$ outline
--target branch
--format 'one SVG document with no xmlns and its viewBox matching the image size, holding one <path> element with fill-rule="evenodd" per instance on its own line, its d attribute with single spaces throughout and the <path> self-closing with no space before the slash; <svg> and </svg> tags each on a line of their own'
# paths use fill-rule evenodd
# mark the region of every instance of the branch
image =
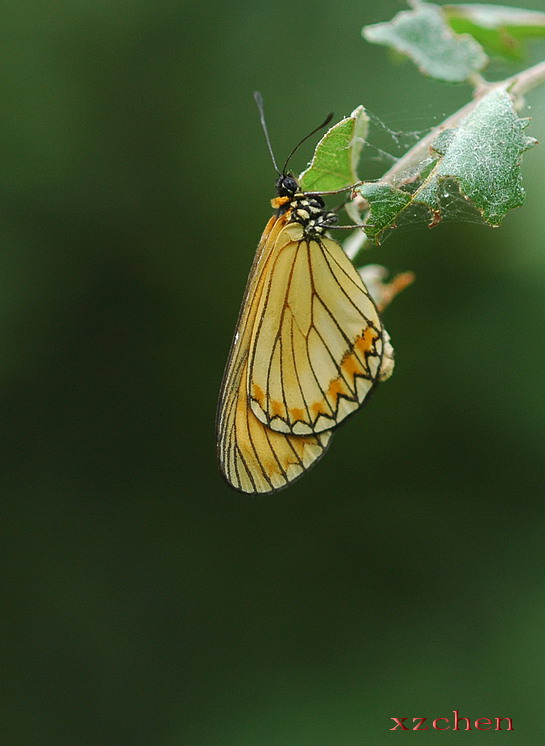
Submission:
<svg viewBox="0 0 545 746">
<path fill-rule="evenodd" d="M 399 176 L 408 172 L 412 167 L 425 160 L 429 153 L 430 146 L 441 130 L 454 128 L 473 111 L 483 96 L 496 88 L 505 88 L 513 100 L 516 109 L 522 108 L 524 95 L 545 82 L 545 60 L 533 66 L 502 81 L 492 83 L 479 79 L 473 100 L 457 111 L 436 127 L 409 150 L 381 177 L 380 181 L 395 185 Z M 344 245 L 344 249 L 351 260 L 355 259 L 358 253 L 371 242 L 362 230 L 358 230 L 349 236 Z M 359 210 L 365 205 L 363 198 L 359 197 L 354 200 L 354 204 Z"/>
</svg>

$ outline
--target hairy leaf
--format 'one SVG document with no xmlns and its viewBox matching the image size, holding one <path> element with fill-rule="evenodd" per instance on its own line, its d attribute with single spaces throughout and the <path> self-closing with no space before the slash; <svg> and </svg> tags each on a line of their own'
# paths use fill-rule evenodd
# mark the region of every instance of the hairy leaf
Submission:
<svg viewBox="0 0 545 746">
<path fill-rule="evenodd" d="M 383 230 L 394 223 L 398 215 L 411 202 L 411 194 L 396 188 L 385 182 L 366 182 L 355 190 L 369 203 L 369 212 L 366 223 L 365 232 L 370 238 L 377 239 Z"/>
<path fill-rule="evenodd" d="M 362 33 L 365 39 L 370 42 L 389 46 L 411 58 L 423 73 L 440 80 L 450 82 L 464 82 L 487 65 L 488 58 L 481 46 L 473 37 L 467 34 L 456 34 L 449 25 L 440 7 L 427 3 L 417 3 L 413 10 L 399 12 L 390 22 L 380 23 L 364 27 Z"/>
<path fill-rule="evenodd" d="M 523 152 L 537 142 L 523 133 L 529 122 L 518 117 L 513 107 L 511 99 L 505 89 L 497 88 L 487 94 L 457 128 L 441 132 L 434 142 L 432 147 L 438 156 L 438 161 L 424 182 L 414 195 L 414 200 L 425 204 L 435 213 L 433 224 L 440 219 L 441 207 L 440 201 L 441 185 L 447 180 L 455 180 L 461 192 L 479 211 L 485 221 L 494 226 L 499 225 L 508 210 L 521 205 L 525 199 L 520 164 Z"/>
</svg>

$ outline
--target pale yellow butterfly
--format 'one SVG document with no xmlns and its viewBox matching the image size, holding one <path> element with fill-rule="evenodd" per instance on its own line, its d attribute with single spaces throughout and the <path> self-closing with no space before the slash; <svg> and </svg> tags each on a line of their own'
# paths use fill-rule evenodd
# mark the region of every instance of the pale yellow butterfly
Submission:
<svg viewBox="0 0 545 746">
<path fill-rule="evenodd" d="M 275 212 L 265 227 L 249 276 L 221 389 L 217 417 L 218 457 L 221 471 L 231 486 L 244 493 L 269 493 L 286 487 L 322 456 L 337 425 L 363 404 L 376 383 L 388 377 L 393 370 L 393 351 L 375 305 L 360 276 L 338 243 L 324 233 L 337 219 L 336 213 L 328 212 L 320 193 L 302 193 L 296 180 L 284 167 L 276 183 L 277 197 L 271 201 Z M 261 104 L 260 113 L 270 149 Z"/>
</svg>

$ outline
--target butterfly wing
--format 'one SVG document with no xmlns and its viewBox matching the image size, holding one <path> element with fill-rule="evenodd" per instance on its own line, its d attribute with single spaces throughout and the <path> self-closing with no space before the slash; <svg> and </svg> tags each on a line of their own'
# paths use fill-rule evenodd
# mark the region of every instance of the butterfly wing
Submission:
<svg viewBox="0 0 545 746">
<path fill-rule="evenodd" d="M 256 308 L 255 325 L 251 339 L 247 377 L 247 391 L 253 412 L 259 421 L 278 432 L 300 436 L 326 432 L 334 427 L 363 403 L 376 382 L 388 376 L 393 368 L 393 352 L 375 306 L 361 278 L 338 243 L 329 237 L 304 238 L 302 225 L 291 223 L 283 228 L 276 239 L 276 251 L 270 256 Z"/>
<path fill-rule="evenodd" d="M 275 266 L 275 258 L 281 247 L 292 241 L 289 235 L 282 235 L 288 219 L 287 215 L 271 218 L 263 233 L 249 277 L 221 390 L 217 417 L 218 459 L 222 473 L 232 487 L 246 493 L 268 493 L 285 487 L 312 465 L 324 452 L 331 437 L 331 432 L 300 436 L 275 432 L 260 421 L 251 409 L 247 389 L 249 351 L 262 296 L 267 293 L 270 282 L 271 268 Z"/>
</svg>

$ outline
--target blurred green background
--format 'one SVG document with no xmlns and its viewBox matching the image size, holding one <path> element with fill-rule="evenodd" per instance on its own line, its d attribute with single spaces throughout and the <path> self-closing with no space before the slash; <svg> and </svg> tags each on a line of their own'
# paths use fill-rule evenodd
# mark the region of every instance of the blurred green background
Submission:
<svg viewBox="0 0 545 746">
<path fill-rule="evenodd" d="M 385 50 L 360 39 L 361 25 L 388 19 L 403 6 L 394 0 L 233 2 L 70 0 L 6 2 L 0 29 L 1 157 L 0 360 L 2 508 L 1 741 L 10 746 L 179 746 L 349 746 L 390 744 L 391 716 L 511 716 L 517 745 L 543 744 L 542 705 L 545 686 L 544 445 L 545 291 L 544 146 L 525 154 L 526 203 L 495 230 L 467 222 L 398 231 L 368 259 L 417 274 L 417 282 L 388 309 L 385 319 L 396 349 L 397 369 L 366 409 L 339 430 L 325 459 L 292 488 L 270 497 L 248 498 L 226 488 L 216 469 L 214 435 L 216 399 L 246 277 L 273 195 L 274 176 L 251 93 L 261 89 L 278 160 L 332 108 L 340 118 L 362 102 L 392 129 L 408 132 L 432 126 L 467 101 L 471 89 L 424 80 L 410 63 L 392 63 Z M 545 140 L 545 93 L 529 96 L 532 136 Z M 301 171 L 313 148 L 307 143 L 292 164 Z M 505 76 L 518 69 L 494 65 L 491 75 Z M 533 45 L 529 62 L 543 57 L 545 45 Z M 496 732 L 480 732 L 480 744 L 500 738 Z M 540 10 L 541 0 L 524 0 L 524 6 Z"/>
</svg>

